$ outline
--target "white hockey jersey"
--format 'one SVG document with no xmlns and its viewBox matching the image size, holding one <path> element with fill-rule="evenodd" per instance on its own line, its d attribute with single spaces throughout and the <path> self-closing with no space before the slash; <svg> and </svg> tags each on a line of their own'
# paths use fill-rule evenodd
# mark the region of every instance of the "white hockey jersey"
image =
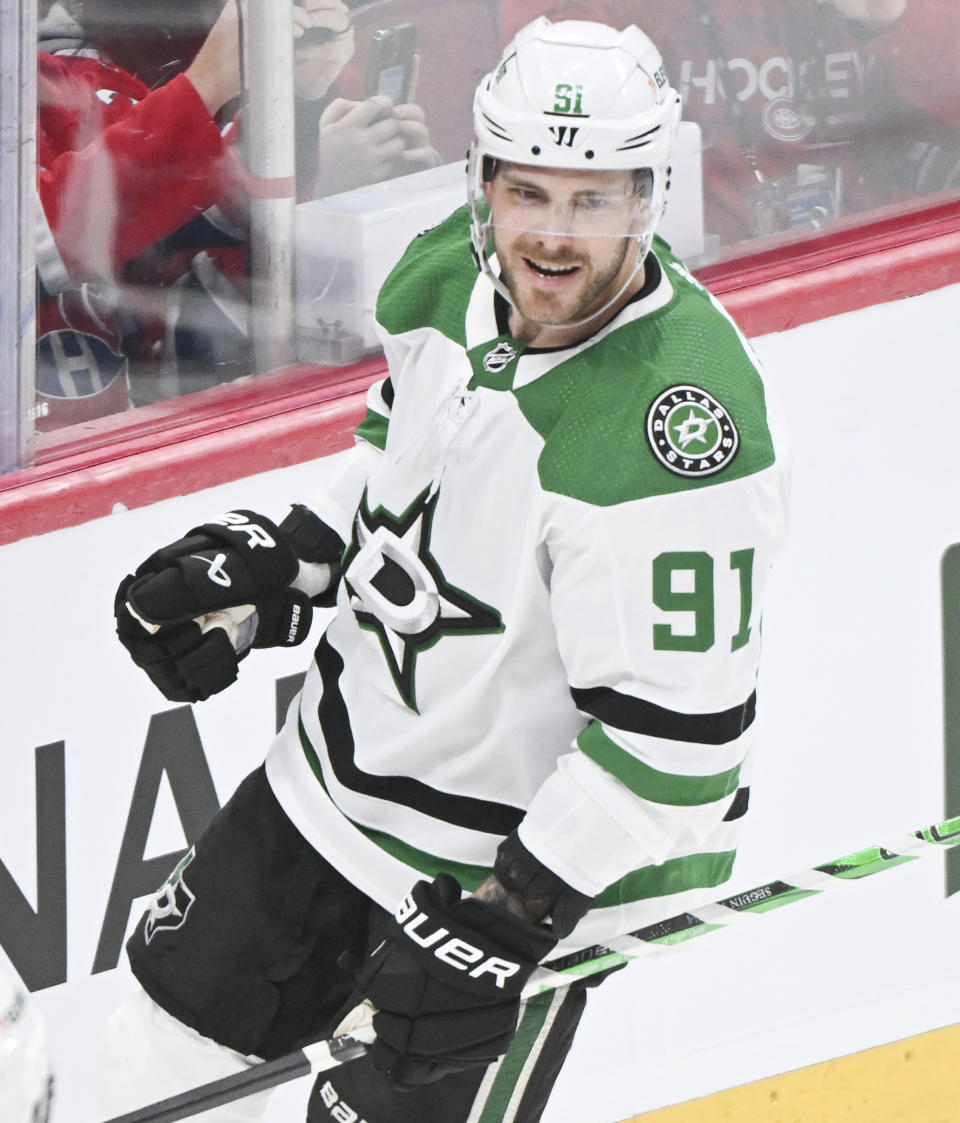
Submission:
<svg viewBox="0 0 960 1123">
<path fill-rule="evenodd" d="M 508 334 L 506 307 L 472 260 L 464 209 L 414 242 L 383 287 L 377 313 L 391 376 L 371 389 L 353 457 L 339 482 L 312 506 L 348 543 L 336 614 L 320 641 L 301 696 L 267 757 L 268 776 L 277 797 L 303 835 L 354 883 L 391 911 L 417 879 L 446 869 L 470 891 L 489 875 L 500 840 L 516 828 L 528 850 L 571 885 L 596 901 L 563 948 L 587 945 L 682 911 L 730 875 L 748 792 L 763 593 L 772 557 L 785 532 L 783 447 L 768 417 L 763 382 L 749 348 L 733 323 L 660 241 L 648 259 L 644 289 L 606 326 L 575 346 L 549 350 L 526 347 Z"/>
</svg>

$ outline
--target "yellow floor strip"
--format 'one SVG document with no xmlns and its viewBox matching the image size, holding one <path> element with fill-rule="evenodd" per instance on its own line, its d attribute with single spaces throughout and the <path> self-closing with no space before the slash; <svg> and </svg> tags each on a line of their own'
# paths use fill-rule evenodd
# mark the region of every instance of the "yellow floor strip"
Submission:
<svg viewBox="0 0 960 1123">
<path fill-rule="evenodd" d="M 711 1096 L 636 1116 L 624 1123 L 822 1123 L 960 1123 L 960 1025 L 956 1025 L 718 1093 Z"/>
</svg>

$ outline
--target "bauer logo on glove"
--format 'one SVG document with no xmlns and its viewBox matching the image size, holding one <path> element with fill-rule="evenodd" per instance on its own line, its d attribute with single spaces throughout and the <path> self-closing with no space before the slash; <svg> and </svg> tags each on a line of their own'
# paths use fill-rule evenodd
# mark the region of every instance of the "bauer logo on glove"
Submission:
<svg viewBox="0 0 960 1123">
<path fill-rule="evenodd" d="M 495 986 L 503 990 L 506 979 L 520 972 L 520 963 L 497 956 L 487 956 L 483 950 L 458 936 L 452 936 L 448 928 L 442 926 L 437 927 L 429 915 L 419 909 L 412 895 L 408 895 L 399 905 L 394 918 L 408 937 L 425 949 L 431 949 L 434 956 L 448 966 L 461 971 L 467 971 L 470 979 L 478 979 L 487 974 L 491 975 Z"/>
<path fill-rule="evenodd" d="M 523 988 L 541 959 L 556 947 L 557 938 L 548 927 L 525 922 L 497 906 L 474 897 L 463 897 L 459 883 L 449 874 L 439 874 L 433 882 L 419 881 L 385 926 L 382 942 L 359 964 L 341 959 L 341 964 L 353 973 L 357 984 L 350 1006 L 366 999 L 376 1011 L 372 1022 L 377 1035 L 371 1053 L 373 1063 L 400 1087 L 409 1088 L 438 1080 L 448 1073 L 488 1065 L 507 1050 L 517 1024 Z"/>
<path fill-rule="evenodd" d="M 135 661 L 170 701 L 200 701 L 228 687 L 237 677 L 239 661 L 254 647 L 293 646 L 305 639 L 312 621 L 312 603 L 306 594 L 290 586 L 299 571 L 299 560 L 279 528 L 262 516 L 241 509 L 192 529 L 185 537 L 155 552 L 120 584 L 115 604 L 118 636 Z"/>
</svg>

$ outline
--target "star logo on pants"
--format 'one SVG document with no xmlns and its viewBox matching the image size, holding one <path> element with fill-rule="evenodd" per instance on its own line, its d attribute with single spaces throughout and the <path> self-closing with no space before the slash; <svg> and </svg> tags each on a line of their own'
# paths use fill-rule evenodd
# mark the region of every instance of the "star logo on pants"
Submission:
<svg viewBox="0 0 960 1123">
<path fill-rule="evenodd" d="M 187 916 L 196 898 L 183 879 L 184 872 L 195 856 L 195 851 L 192 846 L 174 869 L 166 881 L 149 904 L 144 925 L 144 936 L 146 945 L 150 943 L 158 931 L 174 931 L 186 924 Z"/>
</svg>

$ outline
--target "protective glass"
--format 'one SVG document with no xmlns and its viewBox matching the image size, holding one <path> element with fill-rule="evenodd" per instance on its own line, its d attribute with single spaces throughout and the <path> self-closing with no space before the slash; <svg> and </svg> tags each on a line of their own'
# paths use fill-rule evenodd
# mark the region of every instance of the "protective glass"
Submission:
<svg viewBox="0 0 960 1123">
<path fill-rule="evenodd" d="M 514 180 L 498 177 L 489 189 L 489 198 L 482 196 L 475 201 L 476 216 L 484 228 L 511 234 L 525 233 L 552 238 L 610 238 L 643 237 L 653 222 L 648 198 L 637 193 L 633 186 L 599 186 L 595 188 L 549 191 L 520 179 Z"/>
</svg>

